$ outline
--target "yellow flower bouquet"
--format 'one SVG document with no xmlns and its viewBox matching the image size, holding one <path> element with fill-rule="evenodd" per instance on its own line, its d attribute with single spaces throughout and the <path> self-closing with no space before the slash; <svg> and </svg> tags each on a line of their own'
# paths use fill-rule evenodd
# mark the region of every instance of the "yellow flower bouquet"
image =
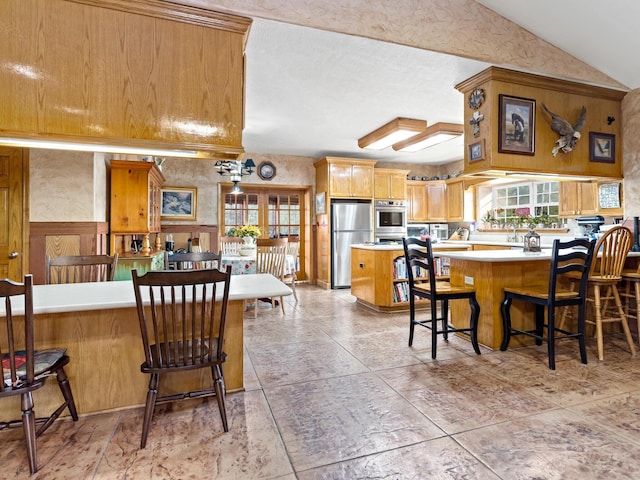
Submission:
<svg viewBox="0 0 640 480">
<path fill-rule="evenodd" d="M 246 237 L 250 237 L 256 239 L 261 236 L 261 232 L 258 226 L 252 225 L 244 225 L 239 227 L 233 228 L 227 231 L 227 236 Z"/>
</svg>

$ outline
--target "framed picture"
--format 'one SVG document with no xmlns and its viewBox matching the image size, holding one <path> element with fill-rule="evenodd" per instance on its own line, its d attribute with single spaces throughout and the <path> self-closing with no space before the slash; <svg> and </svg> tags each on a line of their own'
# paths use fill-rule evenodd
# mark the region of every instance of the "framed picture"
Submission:
<svg viewBox="0 0 640 480">
<path fill-rule="evenodd" d="M 193 187 L 163 187 L 161 190 L 161 219 L 174 220 L 196 220 L 197 194 L 197 188 Z"/>
<path fill-rule="evenodd" d="M 484 145 L 484 139 L 479 141 L 468 145 L 468 163 L 481 160 L 485 158 L 484 153 L 485 150 Z"/>
<path fill-rule="evenodd" d="M 509 153 L 529 155 L 534 155 L 535 151 L 535 100 L 505 95 L 500 94 L 499 98 L 498 151 L 501 153 Z"/>
<path fill-rule="evenodd" d="M 323 192 L 321 193 L 317 193 L 316 196 L 316 214 L 318 215 L 327 213 L 326 212 L 326 194 L 327 193 Z"/>
<path fill-rule="evenodd" d="M 590 162 L 615 163 L 615 135 L 595 132 L 589 132 L 589 142 Z"/>
</svg>

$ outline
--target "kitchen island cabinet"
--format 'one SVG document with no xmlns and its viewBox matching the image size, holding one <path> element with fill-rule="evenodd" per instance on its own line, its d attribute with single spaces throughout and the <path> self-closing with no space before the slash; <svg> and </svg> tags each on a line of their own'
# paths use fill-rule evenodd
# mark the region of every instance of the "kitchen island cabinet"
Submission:
<svg viewBox="0 0 640 480">
<path fill-rule="evenodd" d="M 404 265 L 404 253 L 402 245 L 372 245 L 364 244 L 351 246 L 351 294 L 357 298 L 357 302 L 379 312 L 386 312 L 405 311 L 409 309 L 408 294 L 408 282 Z M 467 251 L 468 245 L 454 245 L 434 244 L 433 250 L 443 257 L 450 251 Z M 439 271 L 442 278 L 447 277 L 448 269 L 445 261 L 439 264 Z M 418 300 L 417 305 L 426 307 L 429 303 L 425 300 Z"/>
<path fill-rule="evenodd" d="M 494 350 L 499 349 L 502 339 L 502 324 L 500 307 L 503 300 L 505 287 L 519 287 L 534 284 L 545 284 L 548 280 L 551 256 L 551 249 L 544 249 L 538 253 L 525 253 L 520 250 L 490 250 L 466 252 L 450 252 L 450 280 L 453 285 L 475 285 L 477 299 L 480 306 L 480 316 L 478 326 L 478 341 L 483 345 Z M 534 329 L 534 305 L 526 303 L 514 301 L 511 307 L 511 319 L 514 329 Z M 452 325 L 461 326 L 468 322 L 470 312 L 467 302 L 451 302 L 450 307 Z M 511 338 L 511 346 L 534 343 L 532 338 L 518 336 Z M 630 252 L 628 262 L 635 262 L 640 252 Z"/>
<path fill-rule="evenodd" d="M 35 349 L 65 347 L 71 360 L 65 369 L 71 383 L 77 408 L 80 415 L 144 405 L 148 388 L 148 376 L 139 373 L 144 357 L 133 285 L 131 281 L 113 281 L 109 282 L 50 285 L 35 285 L 33 291 L 35 322 Z M 228 357 L 224 365 L 225 383 L 228 392 L 243 390 L 243 327 L 244 301 L 258 297 L 291 295 L 291 289 L 270 274 L 232 276 L 227 313 L 225 348 Z M 210 372 L 202 370 L 180 374 L 168 373 L 164 375 L 160 386 L 162 394 L 210 386 L 212 381 Z M 43 411 L 53 411 L 60 394 L 56 381 L 50 381 L 40 390 L 34 393 L 36 408 Z M 0 421 L 12 420 L 20 407 L 20 397 L 5 400 L 0 407 Z M 15 310 L 13 314 L 20 315 L 24 312 Z"/>
</svg>

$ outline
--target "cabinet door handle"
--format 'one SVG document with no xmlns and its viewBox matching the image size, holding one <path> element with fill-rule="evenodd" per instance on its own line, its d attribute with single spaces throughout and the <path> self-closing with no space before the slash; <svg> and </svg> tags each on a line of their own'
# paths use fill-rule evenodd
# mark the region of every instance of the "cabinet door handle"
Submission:
<svg viewBox="0 0 640 480">
<path fill-rule="evenodd" d="M 20 252 L 14 251 L 10 253 L 9 253 L 8 257 L 10 258 L 8 259 L 14 259 L 18 257 Z"/>
</svg>

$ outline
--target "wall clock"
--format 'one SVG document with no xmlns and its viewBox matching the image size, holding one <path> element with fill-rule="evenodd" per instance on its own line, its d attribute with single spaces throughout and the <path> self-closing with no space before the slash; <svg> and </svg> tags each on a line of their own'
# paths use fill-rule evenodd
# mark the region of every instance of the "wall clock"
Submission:
<svg viewBox="0 0 640 480">
<path fill-rule="evenodd" d="M 259 177 L 263 180 L 267 180 L 268 181 L 273 179 L 276 175 L 276 168 L 271 162 L 265 161 L 258 166 L 258 172 Z"/>
</svg>

